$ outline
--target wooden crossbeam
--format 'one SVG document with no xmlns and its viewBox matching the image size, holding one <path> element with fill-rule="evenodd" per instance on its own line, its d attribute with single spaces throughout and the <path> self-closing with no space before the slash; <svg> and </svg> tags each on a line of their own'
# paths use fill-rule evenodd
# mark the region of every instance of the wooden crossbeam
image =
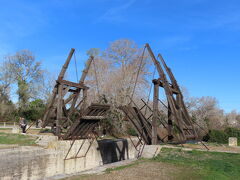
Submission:
<svg viewBox="0 0 240 180">
<path fill-rule="evenodd" d="M 85 84 L 75 83 L 70 81 L 64 80 L 57 80 L 57 83 L 65 85 L 72 87 L 74 87 L 82 89 L 88 89 L 90 88 L 84 85 Z"/>
</svg>

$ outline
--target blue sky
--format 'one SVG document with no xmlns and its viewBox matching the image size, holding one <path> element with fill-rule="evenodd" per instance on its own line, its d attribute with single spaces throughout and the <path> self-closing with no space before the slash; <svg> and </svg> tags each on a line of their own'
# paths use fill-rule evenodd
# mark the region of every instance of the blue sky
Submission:
<svg viewBox="0 0 240 180">
<path fill-rule="evenodd" d="M 76 48 L 76 53 L 80 70 L 86 57 L 85 52 L 90 48 L 94 47 L 103 49 L 107 47 L 111 41 L 123 38 L 127 38 L 135 41 L 142 47 L 147 41 L 156 53 L 161 52 L 167 62 L 172 69 L 180 85 L 184 86 L 188 89 L 191 96 L 215 96 L 219 101 L 219 106 L 228 112 L 234 109 L 240 112 L 240 85 L 239 81 L 240 77 L 240 1 L 234 0 L 166 0 L 168 1 L 159 0 L 42 0 L 36 1 L 32 0 L 0 0 L 1 5 L 0 10 L 0 59 L 2 62 L 2 57 L 17 50 L 26 49 L 33 51 L 37 59 L 42 61 L 44 67 L 53 73 L 57 74 L 65 60 L 68 53 L 71 47 Z"/>
</svg>

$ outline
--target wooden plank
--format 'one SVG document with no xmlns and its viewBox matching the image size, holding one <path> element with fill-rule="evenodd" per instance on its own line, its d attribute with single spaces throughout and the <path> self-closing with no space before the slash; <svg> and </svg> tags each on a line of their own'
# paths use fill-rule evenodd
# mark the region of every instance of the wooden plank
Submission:
<svg viewBox="0 0 240 180">
<path fill-rule="evenodd" d="M 103 116 L 82 116 L 81 119 L 88 120 L 100 120 L 107 119 Z"/>
<path fill-rule="evenodd" d="M 64 80 L 57 80 L 58 83 L 72 87 L 74 87 L 82 89 L 88 89 L 90 88 L 84 85 L 85 84 L 75 83 L 70 81 Z"/>
<path fill-rule="evenodd" d="M 137 131 L 138 135 L 143 138 L 146 143 L 149 144 L 150 144 L 148 140 L 148 139 L 145 134 L 142 134 L 142 129 L 137 122 L 133 120 L 134 118 L 134 117 L 131 112 L 130 113 L 131 107 L 129 106 L 122 106 L 121 108 L 130 121 Z"/>
<path fill-rule="evenodd" d="M 127 111 L 131 113 L 130 114 L 133 116 L 131 117 L 130 115 L 131 119 L 130 117 L 131 122 L 133 122 L 133 123 L 137 129 L 139 133 L 140 137 L 143 137 L 144 141 L 148 144 L 150 145 L 151 143 L 151 135 L 152 134 L 145 132 L 144 128 L 145 128 L 140 122 L 136 113 L 132 107 L 128 106 Z"/>
</svg>

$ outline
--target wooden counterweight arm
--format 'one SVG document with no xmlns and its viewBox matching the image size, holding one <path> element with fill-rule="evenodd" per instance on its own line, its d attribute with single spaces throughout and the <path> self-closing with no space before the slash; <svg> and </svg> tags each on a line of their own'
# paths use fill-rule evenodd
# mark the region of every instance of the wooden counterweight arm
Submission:
<svg viewBox="0 0 240 180">
<path fill-rule="evenodd" d="M 163 81 L 163 83 L 166 83 L 167 80 L 164 72 L 159 62 L 159 60 L 158 62 L 154 54 L 153 53 L 151 48 L 147 42 L 146 45 L 145 45 L 150 55 L 153 62 L 156 67 L 160 77 Z"/>
<path fill-rule="evenodd" d="M 72 47 L 71 49 L 68 56 L 66 61 L 62 68 L 60 73 L 58 77 L 58 80 L 62 80 L 63 79 L 65 74 L 68 67 L 73 54 L 75 51 L 74 47 L 73 49 Z"/>
<path fill-rule="evenodd" d="M 91 64 L 94 59 L 94 57 L 92 56 L 90 56 L 86 64 L 85 69 L 84 69 L 81 77 L 79 82 L 80 84 L 84 84 L 84 82 L 90 68 Z"/>
<path fill-rule="evenodd" d="M 168 75 L 171 81 L 171 82 L 175 89 L 178 89 L 176 90 L 180 91 L 180 89 L 176 80 L 170 68 L 167 66 L 165 61 L 161 54 L 158 54 L 158 56 L 162 63 L 164 67 L 165 68 Z"/>
</svg>

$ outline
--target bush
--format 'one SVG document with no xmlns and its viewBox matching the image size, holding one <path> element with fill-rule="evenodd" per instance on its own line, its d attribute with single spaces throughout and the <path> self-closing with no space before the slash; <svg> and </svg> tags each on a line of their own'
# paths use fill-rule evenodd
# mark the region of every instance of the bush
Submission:
<svg viewBox="0 0 240 180">
<path fill-rule="evenodd" d="M 52 133 L 52 129 L 42 129 L 41 128 L 40 133 Z"/>
<path fill-rule="evenodd" d="M 21 112 L 26 119 L 30 120 L 35 121 L 42 118 L 43 115 L 45 110 L 45 106 L 44 102 L 40 99 L 37 99 L 33 101 L 29 103 L 29 104 L 28 108 L 27 108 Z"/>
<path fill-rule="evenodd" d="M 209 133 L 209 138 L 208 142 L 215 142 L 219 143 L 224 144 L 228 143 L 228 136 L 224 131 L 220 130 L 210 130 Z"/>
<path fill-rule="evenodd" d="M 227 128 L 223 131 L 229 136 L 227 137 L 237 137 L 238 141 L 238 145 L 240 145 L 240 129 L 234 128 Z"/>
<path fill-rule="evenodd" d="M 238 144 L 240 144 L 240 129 L 232 128 L 227 128 L 224 130 L 210 130 L 208 134 L 203 138 L 204 141 L 211 142 L 216 142 L 222 144 L 227 144 L 228 142 L 229 137 L 237 137 L 238 139 Z"/>
<path fill-rule="evenodd" d="M 138 135 L 135 129 L 131 128 L 128 128 L 127 133 L 128 135 L 133 136 L 138 136 Z"/>
</svg>

